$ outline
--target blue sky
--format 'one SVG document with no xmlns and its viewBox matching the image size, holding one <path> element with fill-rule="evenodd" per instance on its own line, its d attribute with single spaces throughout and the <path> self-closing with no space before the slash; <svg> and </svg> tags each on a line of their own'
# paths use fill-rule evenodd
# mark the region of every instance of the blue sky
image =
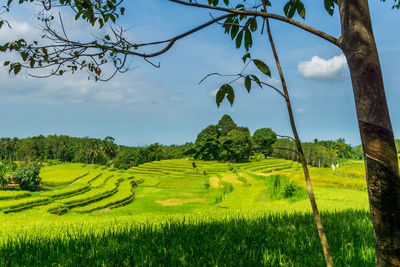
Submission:
<svg viewBox="0 0 400 267">
<path fill-rule="evenodd" d="M 197 133 L 210 124 L 215 124 L 223 114 L 229 114 L 239 126 L 247 126 L 252 132 L 263 127 L 270 127 L 281 135 L 290 135 L 291 131 L 285 106 L 280 96 L 266 88 L 262 90 L 255 87 L 249 95 L 241 81 L 234 84 L 236 99 L 232 108 L 225 100 L 219 109 L 215 103 L 215 90 L 227 80 L 219 77 L 212 77 L 199 85 L 199 81 L 208 73 L 215 72 L 226 74 L 238 73 L 244 65 L 240 58 L 245 53 L 244 49 L 236 49 L 234 44 L 219 25 L 213 25 L 180 41 L 167 53 L 153 60 L 162 64 L 158 70 L 137 57 L 132 59 L 130 72 L 119 75 L 107 83 L 88 81 L 86 73 L 43 79 L 30 78 L 24 73 L 16 77 L 9 74 L 4 68 L 0 69 L 1 89 L 0 109 L 3 124 L 1 136 L 13 136 L 24 137 L 37 135 L 62 134 L 103 138 L 108 135 L 115 137 L 118 144 L 131 145 L 145 145 L 157 142 L 164 144 L 181 144 L 195 140 Z M 356 145 L 360 143 L 350 79 L 346 63 L 339 49 L 327 42 L 285 23 L 272 21 L 272 29 L 290 92 L 299 133 L 302 140 L 345 138 L 347 142 Z M 163 40 L 174 36 L 210 19 L 209 11 L 179 5 L 163 0 L 140 1 L 126 1 L 126 15 L 118 22 L 125 27 L 129 27 L 128 37 L 135 42 Z M 400 106 L 396 104 L 400 100 L 398 66 L 400 59 L 400 36 L 398 27 L 400 20 L 400 11 L 391 9 L 391 2 L 370 1 L 371 14 L 382 67 L 385 85 L 395 136 L 400 137 Z M 38 39 L 35 15 L 39 7 L 29 5 L 17 6 L 7 17 L 14 30 L 1 30 L 0 42 L 22 36 L 28 39 Z M 331 17 L 324 11 L 322 1 L 305 1 L 307 13 L 305 22 L 336 37 L 340 36 L 340 26 L 337 12 Z M 265 80 L 279 87 L 278 75 L 265 34 L 255 36 L 252 56 L 263 60 L 270 66 L 273 78 Z M 79 39 L 87 38 L 90 27 L 84 24 L 70 21 L 71 14 L 63 14 L 64 21 L 68 21 L 67 32 Z M 282 6 L 273 2 L 273 12 L 282 14 Z M 253 67 L 248 72 L 258 72 Z"/>
</svg>

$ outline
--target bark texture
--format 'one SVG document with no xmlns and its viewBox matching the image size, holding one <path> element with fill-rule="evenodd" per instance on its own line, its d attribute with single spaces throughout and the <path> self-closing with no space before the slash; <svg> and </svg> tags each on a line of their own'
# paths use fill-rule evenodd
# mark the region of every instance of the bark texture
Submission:
<svg viewBox="0 0 400 267">
<path fill-rule="evenodd" d="M 372 28 L 368 4 L 368 0 L 340 0 L 339 4 L 342 30 L 342 36 L 340 40 L 340 46 L 347 60 L 351 76 L 359 126 L 363 146 L 366 171 L 366 176 L 372 221 L 374 229 L 377 266 L 400 266 L 400 181 L 397 154 L 394 142 L 394 137 L 387 105 L 381 69 Z"/>
</svg>

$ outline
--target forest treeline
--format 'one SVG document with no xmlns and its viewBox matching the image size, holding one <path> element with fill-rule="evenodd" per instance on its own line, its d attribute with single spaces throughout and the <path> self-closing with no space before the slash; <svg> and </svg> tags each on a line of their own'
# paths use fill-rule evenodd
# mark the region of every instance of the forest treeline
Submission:
<svg viewBox="0 0 400 267">
<path fill-rule="evenodd" d="M 335 141 L 327 140 L 319 141 L 318 139 L 314 139 L 313 142 L 306 142 L 302 143 L 304 154 L 309 165 L 317 167 L 325 167 L 330 166 L 333 164 L 337 164 L 340 160 L 345 159 L 363 159 L 363 152 L 361 146 L 353 147 L 345 143 L 345 139 L 340 138 Z M 296 149 L 295 142 L 291 140 L 287 139 L 278 139 L 273 145 L 273 151 L 272 156 L 280 158 L 292 160 L 299 161 L 298 155 L 295 151 Z"/>
<path fill-rule="evenodd" d="M 84 137 L 72 137 L 65 135 L 51 135 L 47 136 L 39 135 L 39 136 L 24 138 L 0 138 L 0 159 L 4 160 L 23 161 L 71 162 L 90 164 L 98 164 L 112 166 L 125 169 L 134 166 L 147 162 L 165 159 L 179 158 L 183 157 L 183 153 L 190 148 L 192 144 L 165 146 L 157 143 L 143 147 L 130 147 L 117 145 L 114 138 L 109 136 L 103 139 Z"/>
<path fill-rule="evenodd" d="M 183 145 L 162 145 L 157 143 L 142 147 L 133 147 L 117 145 L 114 138 L 109 136 L 103 139 L 84 137 L 72 137 L 65 135 L 38 136 L 25 138 L 0 138 L 0 159 L 7 159 L 17 161 L 41 161 L 92 163 L 112 166 L 116 168 L 125 169 L 147 162 L 166 159 L 176 159 L 188 157 L 196 159 L 209 160 L 231 161 L 236 162 L 249 160 L 250 158 L 271 156 L 298 161 L 294 142 L 289 139 L 277 138 L 274 132 L 269 128 L 258 129 L 251 135 L 247 127 L 237 126 L 229 115 L 224 115 L 217 124 L 208 126 L 199 133 L 194 143 L 190 142 Z M 316 139 L 312 142 L 303 142 L 303 148 L 308 163 L 313 166 L 323 167 L 335 164 L 341 159 L 363 159 L 362 146 L 353 147 L 345 143 L 345 139 L 341 138 L 335 141 L 321 141 Z M 396 147 L 400 146 L 400 140 L 396 140 Z"/>
</svg>

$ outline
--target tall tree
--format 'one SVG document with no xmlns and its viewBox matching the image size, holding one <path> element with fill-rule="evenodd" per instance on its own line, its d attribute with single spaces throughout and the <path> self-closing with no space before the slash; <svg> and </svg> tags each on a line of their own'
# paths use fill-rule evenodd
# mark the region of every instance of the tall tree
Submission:
<svg viewBox="0 0 400 267">
<path fill-rule="evenodd" d="M 224 151 L 226 151 L 228 160 L 234 161 L 236 162 L 249 159 L 252 148 L 252 142 L 250 133 L 248 129 L 249 128 L 242 127 L 229 131 L 226 136 L 222 138 L 223 140 L 223 144 L 225 144 Z"/>
<path fill-rule="evenodd" d="M 226 136 L 228 133 L 230 131 L 236 128 L 237 126 L 235 122 L 233 120 L 229 115 L 226 114 L 222 116 L 217 125 L 217 127 L 220 132 L 222 136 Z"/>
<path fill-rule="evenodd" d="M 252 34 L 257 30 L 255 18 L 270 18 L 294 25 L 327 41 L 341 49 L 346 57 L 349 66 L 366 168 L 366 176 L 371 213 L 375 236 L 376 260 L 377 266 L 400 266 L 400 183 L 397 156 L 391 123 L 386 100 L 380 64 L 373 33 L 367 0 L 324 0 L 325 8 L 332 16 L 336 3 L 339 7 L 341 30 L 341 36 L 336 38 L 324 32 L 293 19 L 296 12 L 301 18 L 305 18 L 306 10 L 301 0 L 288 0 L 283 7 L 286 17 L 266 12 L 260 3 L 247 6 L 244 0 L 233 8 L 228 1 L 208 0 L 208 4 L 202 4 L 189 0 L 168 0 L 177 4 L 225 12 L 225 14 L 214 18 L 188 31 L 166 40 L 148 43 L 129 42 L 123 35 L 124 31 L 113 31 L 113 36 L 105 35 L 102 39 L 84 43 L 69 39 L 66 34 L 53 30 L 49 22 L 53 17 L 43 18 L 45 35 L 56 44 L 40 46 L 35 43 L 29 45 L 23 40 L 7 43 L 0 47 L 2 51 L 18 51 L 23 62 L 5 63 L 15 74 L 19 73 L 22 67 L 35 68 L 49 68 L 52 75 L 61 75 L 67 70 L 74 72 L 80 69 L 86 69 L 97 79 L 103 79 L 101 66 L 109 62 L 114 65 L 116 73 L 125 71 L 124 65 L 128 56 L 138 56 L 147 59 L 166 53 L 179 40 L 204 28 L 224 20 L 225 31 L 229 33 L 236 42 L 237 48 L 241 46 L 243 39 L 246 50 L 252 46 Z M 95 25 L 103 26 L 108 20 L 115 21 L 119 15 L 125 14 L 123 8 L 117 9 L 121 3 L 114 0 L 105 2 L 94 0 L 59 0 L 59 5 L 72 7 L 76 13 L 76 19 L 81 18 Z M 226 97 L 232 105 L 234 99 L 234 91 L 231 85 L 223 85 L 217 94 L 218 104 Z M 252 61 L 266 74 L 270 74 L 269 69 L 262 61 Z M 163 44 L 166 46 L 153 52 L 139 49 Z M 246 88 L 253 81 L 260 85 L 259 77 L 246 77 Z M 49 9 L 53 1 L 43 1 Z M 399 9 L 399 1 L 395 0 L 395 6 Z"/>
<path fill-rule="evenodd" d="M 270 156 L 271 156 L 272 152 L 272 146 L 275 141 L 276 141 L 277 137 L 275 132 L 270 128 L 263 128 L 256 130 L 253 135 L 253 141 L 255 146 L 255 150 L 260 153 L 262 153 L 265 157 Z"/>
</svg>

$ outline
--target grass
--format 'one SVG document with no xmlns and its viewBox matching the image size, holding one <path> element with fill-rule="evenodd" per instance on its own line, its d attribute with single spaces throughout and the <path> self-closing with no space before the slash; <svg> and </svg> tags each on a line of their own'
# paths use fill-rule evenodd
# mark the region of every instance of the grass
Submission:
<svg viewBox="0 0 400 267">
<path fill-rule="evenodd" d="M 35 206 L 41 204 L 46 203 L 50 200 L 46 197 L 27 197 L 25 198 L 9 200 L 8 200 L 0 202 L 0 211 L 7 213 L 9 212 L 18 211 Z"/>
<path fill-rule="evenodd" d="M 49 265 L 66 266 L 78 265 L 85 266 L 155 266 L 159 265 L 174 266 L 179 265 L 202 266 L 228 265 L 237 266 L 257 266 L 261 265 L 272 266 L 324 266 L 324 261 L 314 224 L 312 215 L 292 213 L 261 216 L 251 218 L 230 216 L 226 218 L 203 220 L 198 218 L 174 219 L 165 219 L 157 225 L 147 223 L 137 224 L 126 222 L 115 226 L 108 225 L 98 232 L 77 226 L 63 235 L 59 234 L 55 236 L 20 236 L 15 240 L 4 243 L 0 249 L 0 266 L 14 265 L 45 266 Z M 348 211 L 323 214 L 328 238 L 331 242 L 331 249 L 336 266 L 374 266 L 373 232 L 368 213 L 364 211 Z M 353 220 L 347 220 L 350 215 Z"/>
<path fill-rule="evenodd" d="M 86 175 L 89 173 L 87 170 L 81 168 L 81 164 L 68 164 L 68 168 L 65 168 L 65 165 L 61 164 L 59 165 L 55 165 L 44 168 L 41 171 L 40 176 L 42 179 L 42 184 L 50 186 L 62 185 L 69 184 Z"/>
<path fill-rule="evenodd" d="M 66 187 L 64 187 L 60 189 L 56 189 L 51 191 L 44 192 L 39 195 L 43 196 L 46 196 L 54 198 L 65 197 L 70 196 L 75 194 L 84 192 L 90 190 L 90 186 L 87 184 L 75 184 L 77 185 L 73 185 Z"/>
<path fill-rule="evenodd" d="M 115 194 L 110 197 L 104 199 L 85 206 L 76 208 L 72 210 L 79 213 L 87 213 L 92 211 L 101 209 L 106 208 L 113 208 L 119 206 L 117 205 L 125 204 L 133 200 L 134 196 L 132 185 L 135 182 L 132 180 L 126 180 L 122 182 L 121 182 L 118 187 L 118 194 Z"/>
<path fill-rule="evenodd" d="M 45 175 L 48 187 L 44 191 L 18 197 L 16 193 L 0 201 L 0 211 L 14 213 L 0 214 L 0 266 L 17 265 L 43 266 L 50 265 L 68 266 L 75 265 L 221 265 L 324 266 L 322 251 L 312 217 L 309 201 L 305 194 L 305 180 L 297 162 L 270 158 L 265 160 L 233 164 L 197 161 L 197 168 L 193 169 L 191 160 L 170 160 L 151 162 L 123 171 L 117 171 L 97 165 L 65 164 L 44 167 L 41 173 Z M 363 163 L 359 161 L 340 167 L 335 171 L 329 168 L 309 168 L 316 198 L 336 265 L 341 266 L 374 266 L 373 234 L 368 209 L 368 202 L 365 180 L 362 176 Z M 274 179 L 278 175 L 280 183 L 278 190 L 273 191 Z M 131 183 L 144 179 L 134 190 Z M 64 215 L 57 216 L 48 212 Z"/>
<path fill-rule="evenodd" d="M 0 200 L 15 199 L 19 198 L 26 197 L 30 196 L 32 194 L 28 191 L 25 191 L 8 190 L 4 191 L 0 191 Z"/>
<path fill-rule="evenodd" d="M 118 177 L 114 177 L 110 179 L 109 179 L 103 187 L 99 188 L 95 188 L 88 191 L 82 194 L 63 199 L 56 201 L 67 206 L 70 207 L 86 204 L 99 200 L 114 194 L 116 192 L 118 183 L 122 180 Z"/>
</svg>

